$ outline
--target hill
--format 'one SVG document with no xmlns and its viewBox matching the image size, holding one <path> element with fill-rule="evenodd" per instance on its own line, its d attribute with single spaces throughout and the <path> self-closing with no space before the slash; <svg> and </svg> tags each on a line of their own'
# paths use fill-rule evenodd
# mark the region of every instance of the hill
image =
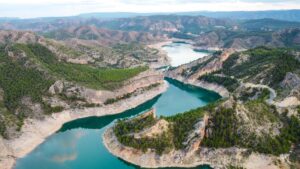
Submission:
<svg viewBox="0 0 300 169">
<path fill-rule="evenodd" d="M 268 18 L 272 19 L 276 19 L 288 21 L 294 21 L 299 22 L 300 20 L 300 10 L 271 10 L 267 11 L 239 11 L 219 12 L 193 12 L 189 14 L 196 15 L 201 15 L 209 17 L 220 18 L 228 18 L 244 20 L 261 19 Z"/>
<path fill-rule="evenodd" d="M 166 15 L 156 15 L 154 16 L 141 16 L 126 18 L 118 18 L 107 20 L 99 18 L 89 17 L 79 17 L 46 18 L 28 19 L 8 20 L 4 20 L 0 22 L 0 29 L 9 30 L 30 30 L 38 32 L 44 32 L 53 31 L 59 29 L 66 29 L 70 27 L 77 27 L 82 26 L 93 25 L 99 28 L 105 28 L 117 30 L 130 31 L 162 32 L 173 32 L 178 30 L 188 32 L 198 33 L 202 31 L 206 31 L 211 29 L 216 26 L 229 27 L 235 22 L 227 19 L 218 19 L 210 18 L 202 16 L 188 16 Z"/>
<path fill-rule="evenodd" d="M 300 97 L 300 64 L 299 51 L 286 48 L 273 48 L 261 47 L 241 52 L 234 52 L 227 57 L 222 54 L 218 53 L 188 64 L 169 70 L 167 76 L 178 79 L 187 83 L 198 84 L 207 84 L 200 87 L 206 87 L 210 84 L 222 86 L 229 91 L 229 95 L 221 100 L 207 106 L 168 117 L 156 117 L 152 114 L 147 113 L 143 115 L 118 121 L 115 125 L 107 130 L 103 137 L 107 148 L 115 155 L 131 163 L 144 167 L 159 167 L 180 166 L 185 167 L 203 164 L 209 164 L 214 167 L 245 168 L 263 168 L 270 167 L 274 168 L 291 167 L 297 168 L 300 158 L 294 154 L 297 150 L 293 147 L 300 142 L 300 134 L 298 129 L 300 125 L 299 113 Z M 292 104 L 280 104 L 290 98 L 297 100 Z M 218 67 L 209 67 L 219 62 L 223 63 Z M 253 159 L 258 160 L 253 165 Z M 178 76 L 173 76 L 175 71 Z M 154 134 L 142 134 L 146 132 Z M 161 130 L 157 131 L 159 125 Z"/>
<path fill-rule="evenodd" d="M 147 60 L 147 54 L 151 60 L 153 56 L 157 56 L 154 52 L 139 45 L 129 44 L 117 45 L 112 48 L 96 46 L 86 44 L 72 43 L 72 47 L 68 43 L 51 40 L 37 35 L 31 32 L 21 31 L 0 31 L 0 123 L 0 135 L 6 138 L 13 138 L 18 136 L 23 125 L 26 119 L 42 119 L 47 117 L 53 113 L 60 112 L 65 109 L 87 107 L 98 107 L 108 103 L 107 100 L 114 100 L 114 102 L 128 98 L 136 92 L 142 92 L 157 87 L 162 79 L 160 75 L 149 70 L 149 63 L 154 62 Z M 136 86 L 134 81 L 139 81 L 139 78 L 147 80 L 147 84 L 144 84 L 142 79 Z M 89 56 L 95 56 L 93 60 L 85 61 L 78 58 L 88 59 Z M 125 87 L 130 79 L 134 79 L 130 82 L 131 88 Z M 119 59 L 115 61 L 109 61 L 114 57 Z M 105 60 L 111 62 L 105 66 Z M 101 57 L 97 54 L 103 52 Z M 131 52 L 135 54 L 133 57 Z"/>
<path fill-rule="evenodd" d="M 66 29 L 61 29 L 53 31 L 48 32 L 43 34 L 45 37 L 54 39 L 59 40 L 78 39 L 89 40 L 93 40 L 99 42 L 99 44 L 105 45 L 107 46 L 119 43 L 144 43 L 142 44 L 152 43 L 165 40 L 166 38 L 165 36 L 157 34 L 153 34 L 146 32 L 140 32 L 130 31 L 130 32 L 114 30 L 104 29 L 98 28 L 94 26 L 81 26 L 77 27 L 73 27 Z"/>
<path fill-rule="evenodd" d="M 241 31 L 221 30 L 211 31 L 200 35 L 194 38 L 195 46 L 201 48 L 231 48 L 239 50 L 243 50 L 257 47 L 261 46 L 278 47 L 284 47 L 299 48 L 300 41 L 299 40 L 300 32 L 299 28 L 287 28 L 289 29 L 284 29 L 276 31 L 265 31 L 261 30 L 251 31 Z"/>
</svg>

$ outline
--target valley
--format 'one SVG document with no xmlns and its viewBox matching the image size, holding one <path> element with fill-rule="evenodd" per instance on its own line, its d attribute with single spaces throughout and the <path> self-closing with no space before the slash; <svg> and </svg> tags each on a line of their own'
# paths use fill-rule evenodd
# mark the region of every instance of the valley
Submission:
<svg viewBox="0 0 300 169">
<path fill-rule="evenodd" d="M 91 13 L 92 17 L 71 17 L 20 19 L 0 19 L 0 169 L 38 169 L 42 166 L 47 169 L 115 168 L 119 169 L 142 168 L 225 168 L 232 169 L 239 168 L 253 169 L 262 168 L 279 169 L 298 168 L 300 163 L 298 147 L 300 140 L 300 48 L 300 23 L 293 20 L 278 20 L 274 18 L 259 18 L 242 20 L 228 18 L 178 14 L 125 17 L 105 19 Z"/>
</svg>

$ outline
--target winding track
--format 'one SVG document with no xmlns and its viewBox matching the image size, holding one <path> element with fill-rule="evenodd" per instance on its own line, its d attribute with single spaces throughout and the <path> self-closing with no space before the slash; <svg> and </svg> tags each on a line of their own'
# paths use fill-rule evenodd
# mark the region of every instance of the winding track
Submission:
<svg viewBox="0 0 300 169">
<path fill-rule="evenodd" d="M 274 98 L 276 98 L 277 94 L 275 90 L 266 85 L 258 84 L 248 83 L 244 83 L 242 84 L 246 87 L 258 88 L 262 88 L 267 89 L 270 91 L 270 96 L 268 100 L 266 101 L 270 104 L 273 104 L 274 102 Z"/>
</svg>

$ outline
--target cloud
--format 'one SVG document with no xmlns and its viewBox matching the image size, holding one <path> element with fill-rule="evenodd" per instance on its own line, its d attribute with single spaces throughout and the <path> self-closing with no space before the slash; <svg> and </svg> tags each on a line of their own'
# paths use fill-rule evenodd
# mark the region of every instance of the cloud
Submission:
<svg viewBox="0 0 300 169">
<path fill-rule="evenodd" d="M 246 11 L 263 10 L 293 9 L 300 9 L 300 2 L 295 0 L 213 0 L 153 0 L 149 1 L 137 0 L 68 0 L 25 0 L 0 0 L 0 17 L 21 17 L 25 18 L 34 17 L 57 16 L 65 16 L 76 15 L 81 13 L 100 12 L 137 12 L 141 13 L 150 12 L 173 12 L 196 11 L 231 11 L 242 10 Z"/>
<path fill-rule="evenodd" d="M 56 155 L 52 157 L 52 160 L 56 162 L 63 163 L 67 161 L 73 161 L 77 159 L 77 154 L 78 153 L 74 152 L 69 154 L 64 154 Z"/>
<path fill-rule="evenodd" d="M 56 4 L 75 3 L 101 3 L 114 2 L 118 2 L 126 4 L 156 4 L 175 3 L 213 3 L 222 2 L 222 3 L 226 2 L 230 3 L 235 2 L 246 2 L 255 3 L 259 2 L 266 3 L 287 2 L 295 2 L 295 0 L 212 0 L 163 0 L 153 0 L 149 1 L 133 0 L 109 0 L 111 1 L 103 0 L 42 0 L 44 1 L 38 0 L 25 0 L 27 1 L 21 0 L 8 0 L 10 1 L 4 0 L 0 0 L 0 4 Z"/>
<path fill-rule="evenodd" d="M 86 134 L 83 130 L 78 130 L 74 131 L 70 131 L 64 134 L 67 135 L 69 136 L 64 138 L 63 135 L 59 135 L 58 138 L 59 141 L 55 142 L 55 147 L 57 147 L 59 148 L 55 151 L 50 153 L 49 155 L 52 160 L 59 163 L 63 163 L 67 161 L 72 161 L 76 160 L 78 156 L 77 149 L 78 140 Z"/>
</svg>

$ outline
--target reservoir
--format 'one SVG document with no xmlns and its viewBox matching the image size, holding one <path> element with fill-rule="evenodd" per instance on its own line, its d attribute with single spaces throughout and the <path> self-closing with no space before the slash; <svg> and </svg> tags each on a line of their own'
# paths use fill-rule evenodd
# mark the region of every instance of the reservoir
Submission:
<svg viewBox="0 0 300 169">
<path fill-rule="evenodd" d="M 163 46 L 162 48 L 167 54 L 170 57 L 171 61 L 171 66 L 175 67 L 180 65 L 185 64 L 190 62 L 208 55 L 211 52 L 205 51 L 194 50 L 191 44 L 183 42 L 174 42 Z"/>
<path fill-rule="evenodd" d="M 110 154 L 103 144 L 102 139 L 102 135 L 106 128 L 114 123 L 118 119 L 133 116 L 146 111 L 153 107 L 154 107 L 158 116 L 163 115 L 168 116 L 187 111 L 199 107 L 204 106 L 221 98 L 218 94 L 207 90 L 184 84 L 175 80 L 165 79 L 169 86 L 166 92 L 165 92 L 153 99 L 133 109 L 124 112 L 120 114 L 100 117 L 92 117 L 75 120 L 64 124 L 61 129 L 47 139 L 33 151 L 23 158 L 18 160 L 15 169 L 137 169 L 140 167 L 129 164 L 122 160 Z M 196 169 L 209 169 L 209 166 L 200 166 Z"/>
</svg>

